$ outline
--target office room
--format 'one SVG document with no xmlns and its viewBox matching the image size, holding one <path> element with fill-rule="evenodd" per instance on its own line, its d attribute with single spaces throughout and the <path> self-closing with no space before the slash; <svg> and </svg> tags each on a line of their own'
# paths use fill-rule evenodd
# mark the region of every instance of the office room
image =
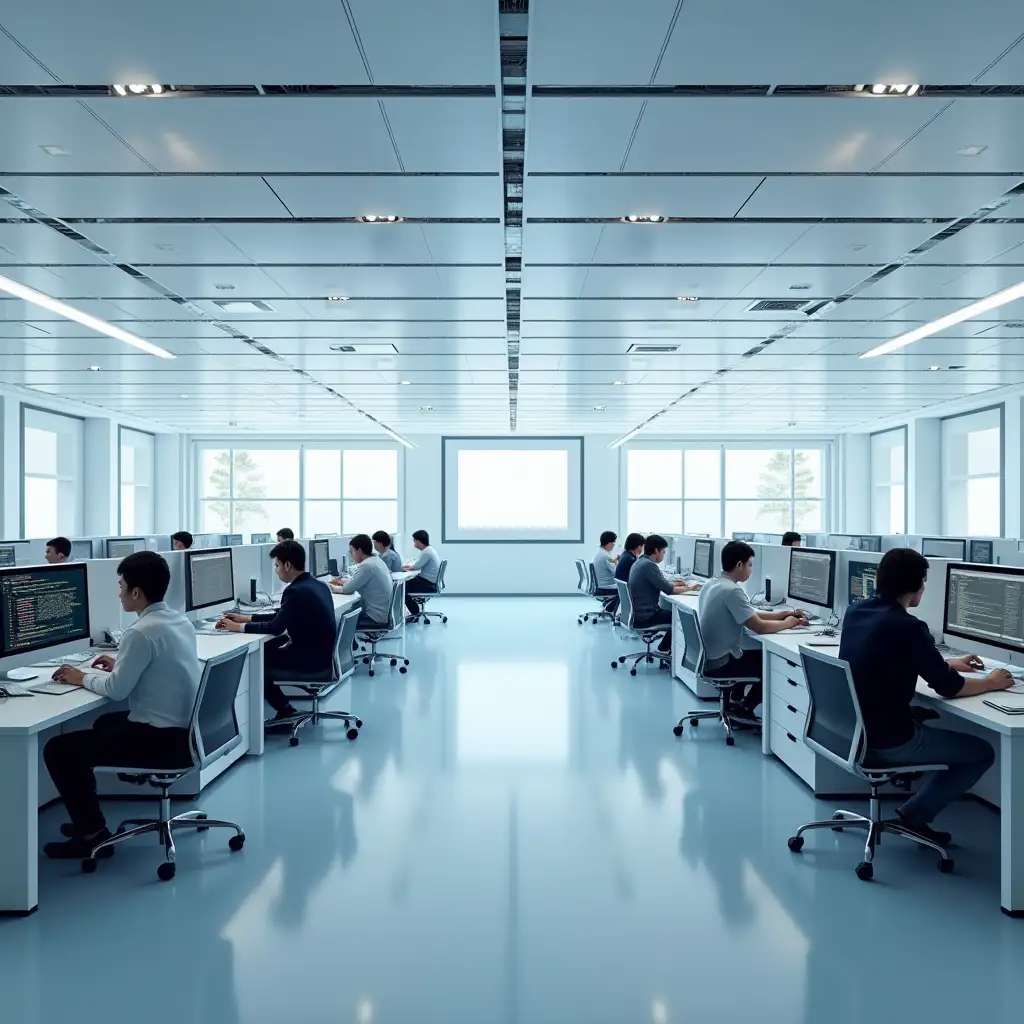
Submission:
<svg viewBox="0 0 1024 1024">
<path fill-rule="evenodd" d="M 871 0 L 852 6 L 797 0 L 436 0 L 218 0 L 161 7 L 44 1 L 0 6 L 0 1019 L 47 1024 L 85 1013 L 114 1021 L 555 1024 L 1020 1020 L 1024 997 L 1024 178 L 1024 7 L 999 0 Z"/>
</svg>

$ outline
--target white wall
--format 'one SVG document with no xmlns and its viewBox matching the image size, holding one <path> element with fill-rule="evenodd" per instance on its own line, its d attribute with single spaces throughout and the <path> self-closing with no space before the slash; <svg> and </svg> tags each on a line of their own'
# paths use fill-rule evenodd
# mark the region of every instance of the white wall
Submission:
<svg viewBox="0 0 1024 1024">
<path fill-rule="evenodd" d="M 410 536 L 417 529 L 426 529 L 442 558 L 448 558 L 447 583 L 450 594 L 565 594 L 575 592 L 577 580 L 573 559 L 582 557 L 589 561 L 597 549 L 600 532 L 611 529 L 624 539 L 624 530 L 619 521 L 619 450 L 606 447 L 615 435 L 589 435 L 584 440 L 584 543 L 500 544 L 478 543 L 441 543 L 441 437 L 419 436 L 409 438 L 419 447 L 405 452 L 405 482 L 404 525 L 401 552 L 404 559 L 413 553 Z"/>
</svg>

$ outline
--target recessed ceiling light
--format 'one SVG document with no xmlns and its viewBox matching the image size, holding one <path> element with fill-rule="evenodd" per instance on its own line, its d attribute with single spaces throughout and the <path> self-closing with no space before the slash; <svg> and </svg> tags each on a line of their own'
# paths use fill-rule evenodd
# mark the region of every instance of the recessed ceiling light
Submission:
<svg viewBox="0 0 1024 1024">
<path fill-rule="evenodd" d="M 936 371 L 940 370 L 940 367 L 936 365 L 931 365 L 933 366 L 929 366 L 929 370 L 932 371 Z"/>
<path fill-rule="evenodd" d="M 400 380 L 399 384 L 404 386 L 412 384 L 411 383 L 411 381 L 407 380 Z"/>
<path fill-rule="evenodd" d="M 71 156 L 70 150 L 58 145 L 43 145 L 39 147 L 48 155 L 55 157 Z"/>
<path fill-rule="evenodd" d="M 115 93 L 120 96 L 124 96 L 128 93 L 126 87 L 122 84 L 114 84 L 112 87 Z"/>
<path fill-rule="evenodd" d="M 213 287 L 217 290 L 226 291 L 234 290 L 235 286 L 233 284 L 225 283 L 215 283 Z"/>
<path fill-rule="evenodd" d="M 365 223 L 397 223 L 404 219 L 395 215 L 385 215 L 371 214 L 362 216 L 360 220 Z"/>
<path fill-rule="evenodd" d="M 979 155 L 988 148 L 987 145 L 971 145 L 960 148 L 956 151 L 957 155 L 965 157 L 974 157 Z"/>
<path fill-rule="evenodd" d="M 621 380 L 617 380 L 613 381 L 613 386 L 623 386 L 625 385 L 625 381 Z"/>
<path fill-rule="evenodd" d="M 116 95 L 123 97 L 129 94 L 136 96 L 147 95 L 162 95 L 167 87 L 161 84 L 146 84 L 136 83 L 134 84 L 113 84 L 111 87 Z"/>
<path fill-rule="evenodd" d="M 326 297 L 328 302 L 341 302 L 348 301 L 348 297 L 340 295 L 330 295 Z"/>
<path fill-rule="evenodd" d="M 174 252 L 178 250 L 174 245 L 167 243 L 155 243 L 154 248 L 158 250 L 164 252 Z"/>
<path fill-rule="evenodd" d="M 424 405 L 419 407 L 419 412 L 429 412 L 433 411 L 434 407 L 429 405 Z"/>
<path fill-rule="evenodd" d="M 788 427 L 793 427 L 797 426 L 797 421 L 788 421 L 787 426 Z"/>
<path fill-rule="evenodd" d="M 87 368 L 89 371 L 96 372 L 102 368 L 98 365 L 89 365 Z"/>
<path fill-rule="evenodd" d="M 186 394 L 181 394 L 180 397 L 182 399 L 188 399 L 190 395 Z"/>
<path fill-rule="evenodd" d="M 228 426 L 231 427 L 236 427 L 238 426 L 238 422 L 236 421 L 228 421 Z"/>
<path fill-rule="evenodd" d="M 698 297 L 691 295 L 680 295 L 676 297 L 677 301 L 684 302 L 694 302 L 698 301 Z"/>
<path fill-rule="evenodd" d="M 606 410 L 606 406 L 602 405 L 597 405 L 593 407 L 593 411 L 602 412 Z"/>
<path fill-rule="evenodd" d="M 876 95 L 883 95 L 886 91 L 886 86 L 883 84 L 875 84 L 871 86 L 871 92 Z"/>
<path fill-rule="evenodd" d="M 813 286 L 809 283 L 797 283 L 789 286 L 789 290 L 798 290 L 796 291 L 810 290 Z"/>
<path fill-rule="evenodd" d="M 656 214 L 642 215 L 630 214 L 619 219 L 626 223 L 660 223 L 666 218 L 662 215 Z"/>
</svg>

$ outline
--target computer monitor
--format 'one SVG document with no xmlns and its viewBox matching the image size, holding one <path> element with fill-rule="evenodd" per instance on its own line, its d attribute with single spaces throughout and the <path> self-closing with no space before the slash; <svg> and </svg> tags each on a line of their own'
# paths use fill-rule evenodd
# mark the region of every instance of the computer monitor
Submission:
<svg viewBox="0 0 1024 1024">
<path fill-rule="evenodd" d="M 116 558 L 120 559 L 138 551 L 145 550 L 145 538 L 107 538 L 106 543 L 106 557 L 110 559 Z"/>
<path fill-rule="evenodd" d="M 881 552 L 882 539 L 880 535 L 860 535 L 851 537 L 850 549 L 877 553 Z"/>
<path fill-rule="evenodd" d="M 795 547 L 791 549 L 788 588 L 789 600 L 807 603 L 830 609 L 833 605 L 836 561 L 836 552 L 832 550 L 823 550 Z"/>
<path fill-rule="evenodd" d="M 83 540 L 72 541 L 71 559 L 77 560 L 86 560 L 93 557 L 93 545 L 91 541 Z"/>
<path fill-rule="evenodd" d="M 315 539 L 309 542 L 309 571 L 311 575 L 318 578 L 329 574 L 328 562 L 329 558 L 329 542 L 325 539 Z"/>
<path fill-rule="evenodd" d="M 693 575 L 703 578 L 710 578 L 712 573 L 713 541 L 699 539 L 694 541 Z"/>
<path fill-rule="evenodd" d="M 239 546 L 243 544 L 243 536 L 240 534 L 224 534 L 224 544 L 228 546 Z"/>
<path fill-rule="evenodd" d="M 750 542 L 755 542 L 755 534 L 751 532 L 736 532 L 735 530 L 732 534 L 732 539 L 737 541 Z"/>
<path fill-rule="evenodd" d="M 335 533 L 315 533 L 315 539 L 321 539 L 333 537 L 339 535 Z"/>
<path fill-rule="evenodd" d="M 185 551 L 186 611 L 192 611 L 231 601 L 235 599 L 232 552 L 229 548 Z"/>
<path fill-rule="evenodd" d="M 271 542 L 271 534 L 267 533 L 253 533 L 250 540 L 251 544 L 266 544 Z"/>
<path fill-rule="evenodd" d="M 922 537 L 921 554 L 926 557 L 947 558 L 957 561 L 966 561 L 966 541 L 962 539 L 952 539 L 928 537 Z"/>
<path fill-rule="evenodd" d="M 993 564 L 994 560 L 994 546 L 992 541 L 988 540 L 970 540 L 969 545 L 969 554 L 968 561 L 981 564 Z"/>
<path fill-rule="evenodd" d="M 850 561 L 848 567 L 848 579 L 847 602 L 848 606 L 875 595 L 876 589 L 876 583 L 878 564 L 858 561 Z"/>
<path fill-rule="evenodd" d="M 4 545 L 0 547 L 0 567 L 12 567 L 16 565 L 15 547 L 12 545 Z"/>
<path fill-rule="evenodd" d="M 83 563 L 63 563 L 53 565 L 1 569 L 0 574 L 0 657 L 8 657 L 40 649 L 89 639 L 90 631 L 87 576 L 87 566 Z"/>
<path fill-rule="evenodd" d="M 951 564 L 947 567 L 943 632 L 956 637 L 1018 652 L 1024 652 L 1024 568 L 970 564 Z"/>
</svg>

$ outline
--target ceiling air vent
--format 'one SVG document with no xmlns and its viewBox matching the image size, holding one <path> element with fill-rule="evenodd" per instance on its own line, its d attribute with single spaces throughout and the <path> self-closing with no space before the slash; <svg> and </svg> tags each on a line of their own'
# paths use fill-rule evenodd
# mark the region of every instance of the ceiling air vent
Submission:
<svg viewBox="0 0 1024 1024">
<path fill-rule="evenodd" d="M 392 343 L 363 343 L 344 342 L 329 345 L 331 351 L 346 354 L 392 355 L 398 353 L 397 347 Z"/>
<path fill-rule="evenodd" d="M 769 299 L 757 301 L 747 308 L 746 312 L 769 312 L 800 311 L 806 304 L 806 300 L 792 299 Z"/>
<path fill-rule="evenodd" d="M 663 354 L 675 352 L 679 349 L 679 344 L 665 344 L 653 343 L 645 344 L 634 344 L 629 347 L 627 351 L 628 354 Z"/>
<path fill-rule="evenodd" d="M 227 312 L 240 313 L 273 312 L 273 307 L 269 304 L 261 300 L 240 300 L 224 299 L 222 300 L 214 300 L 214 304 L 218 306 Z"/>
</svg>

